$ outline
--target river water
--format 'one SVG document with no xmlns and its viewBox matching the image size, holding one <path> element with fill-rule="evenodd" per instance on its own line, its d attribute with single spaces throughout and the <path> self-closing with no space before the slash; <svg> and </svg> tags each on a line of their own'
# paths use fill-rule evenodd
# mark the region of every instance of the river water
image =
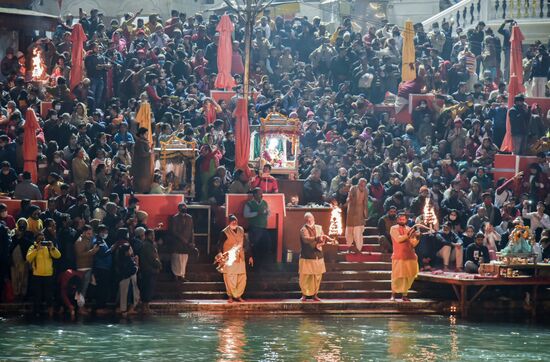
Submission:
<svg viewBox="0 0 550 362">
<path fill-rule="evenodd" d="M 241 316 L 183 314 L 175 316 L 157 316 L 144 319 L 86 321 L 74 322 L 48 321 L 33 323 L 23 319 L 0 319 L 0 360 L 37 361 L 324 361 L 331 362 L 346 361 L 550 361 L 550 326 L 522 323 L 466 322 L 449 317 L 437 316 L 305 316 L 289 315 L 263 316 Z"/>
</svg>

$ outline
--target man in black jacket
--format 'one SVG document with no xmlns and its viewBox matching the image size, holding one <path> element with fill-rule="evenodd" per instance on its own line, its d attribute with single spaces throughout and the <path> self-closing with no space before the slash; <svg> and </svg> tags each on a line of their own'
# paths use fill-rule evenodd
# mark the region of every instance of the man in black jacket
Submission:
<svg viewBox="0 0 550 362">
<path fill-rule="evenodd" d="M 531 91 L 533 97 L 545 97 L 546 91 L 546 84 L 548 80 L 549 71 L 550 67 L 550 58 L 544 45 L 539 45 L 537 49 L 537 53 L 533 60 L 530 77 L 529 78 L 532 86 Z"/>
<path fill-rule="evenodd" d="M 323 183 L 321 180 L 321 171 L 316 168 L 311 169 L 311 173 L 304 183 L 303 198 L 303 203 L 306 204 L 310 203 L 321 204 L 324 200 L 324 196 Z"/>
<path fill-rule="evenodd" d="M 528 128 L 527 126 L 530 119 L 530 113 L 529 108 L 525 102 L 524 96 L 520 94 L 514 97 L 514 106 L 509 109 L 509 116 L 511 128 L 511 132 L 513 141 L 513 153 L 516 155 L 523 155 L 526 148 L 526 143 Z"/>
<path fill-rule="evenodd" d="M 465 263 L 464 267 L 466 272 L 474 274 L 478 272 L 479 267 L 481 263 L 489 263 L 490 259 L 489 252 L 487 247 L 483 245 L 484 237 L 483 233 L 480 232 L 476 234 L 475 243 L 470 244 L 466 250 Z"/>
</svg>

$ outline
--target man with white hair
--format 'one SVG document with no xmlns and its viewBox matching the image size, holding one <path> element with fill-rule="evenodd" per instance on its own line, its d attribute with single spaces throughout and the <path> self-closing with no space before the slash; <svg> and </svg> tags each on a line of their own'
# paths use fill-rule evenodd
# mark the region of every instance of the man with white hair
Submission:
<svg viewBox="0 0 550 362">
<path fill-rule="evenodd" d="M 233 214 L 228 216 L 228 226 L 221 231 L 219 242 L 219 253 L 216 257 L 216 261 L 221 260 L 225 260 L 223 266 L 220 270 L 223 275 L 226 292 L 228 296 L 228 304 L 234 301 L 243 302 L 242 296 L 246 287 L 247 280 L 246 269 L 246 260 L 251 267 L 254 262 L 249 246 L 248 241 L 243 228 L 238 225 L 238 218 Z"/>
<path fill-rule="evenodd" d="M 299 283 L 302 294 L 301 301 L 304 302 L 310 297 L 315 301 L 320 301 L 318 294 L 322 278 L 322 274 L 326 272 L 323 255 L 322 246 L 327 242 L 331 240 L 323 231 L 321 225 L 316 225 L 314 215 L 307 211 L 304 216 L 305 223 L 300 231 L 301 251 L 299 263 Z"/>
</svg>

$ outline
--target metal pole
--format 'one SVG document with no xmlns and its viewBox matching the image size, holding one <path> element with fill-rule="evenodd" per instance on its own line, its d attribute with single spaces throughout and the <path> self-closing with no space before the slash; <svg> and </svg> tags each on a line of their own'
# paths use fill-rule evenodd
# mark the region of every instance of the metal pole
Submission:
<svg viewBox="0 0 550 362">
<path fill-rule="evenodd" d="M 255 18 L 252 14 L 252 0 L 246 0 L 245 19 L 245 52 L 244 67 L 245 65 L 244 74 L 243 85 L 244 97 L 248 103 L 249 95 L 249 88 L 250 66 L 250 57 L 251 43 L 252 29 L 255 19 Z"/>
</svg>

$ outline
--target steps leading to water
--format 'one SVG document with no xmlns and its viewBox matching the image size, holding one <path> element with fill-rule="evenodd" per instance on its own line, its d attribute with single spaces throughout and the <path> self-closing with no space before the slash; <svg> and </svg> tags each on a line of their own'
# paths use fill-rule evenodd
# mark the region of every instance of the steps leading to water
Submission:
<svg viewBox="0 0 550 362">
<path fill-rule="evenodd" d="M 364 298 L 369 300 L 382 298 L 389 299 L 391 292 L 391 255 L 384 253 L 379 243 L 378 229 L 374 227 L 366 227 L 364 235 L 364 244 L 360 253 L 350 252 L 343 236 L 338 237 L 338 250 L 335 250 L 332 260 L 327 259 L 326 266 L 327 271 L 323 277 L 319 295 L 323 298 L 336 299 L 349 299 Z M 199 300 L 226 299 L 225 288 L 222 275 L 215 271 L 213 264 L 199 263 L 188 263 L 187 282 L 174 281 L 168 273 L 160 275 L 157 285 L 155 300 Z M 247 279 L 247 286 L 244 297 L 255 299 L 299 299 L 301 295 L 298 280 L 298 263 L 264 264 L 259 270 L 249 268 Z M 410 295 L 416 295 L 413 290 Z"/>
<path fill-rule="evenodd" d="M 179 300 L 156 302 L 151 303 L 151 309 L 160 314 L 168 314 L 188 312 L 250 313 L 258 313 L 265 314 L 270 313 L 313 314 L 317 313 L 332 314 L 436 314 L 441 312 L 445 306 L 439 302 L 413 298 L 411 302 L 393 302 L 386 299 L 363 299 L 327 299 L 320 302 L 302 302 L 296 299 L 248 299 L 243 303 L 228 303 L 223 300 L 206 300 L 192 299 L 183 301 Z"/>
</svg>

